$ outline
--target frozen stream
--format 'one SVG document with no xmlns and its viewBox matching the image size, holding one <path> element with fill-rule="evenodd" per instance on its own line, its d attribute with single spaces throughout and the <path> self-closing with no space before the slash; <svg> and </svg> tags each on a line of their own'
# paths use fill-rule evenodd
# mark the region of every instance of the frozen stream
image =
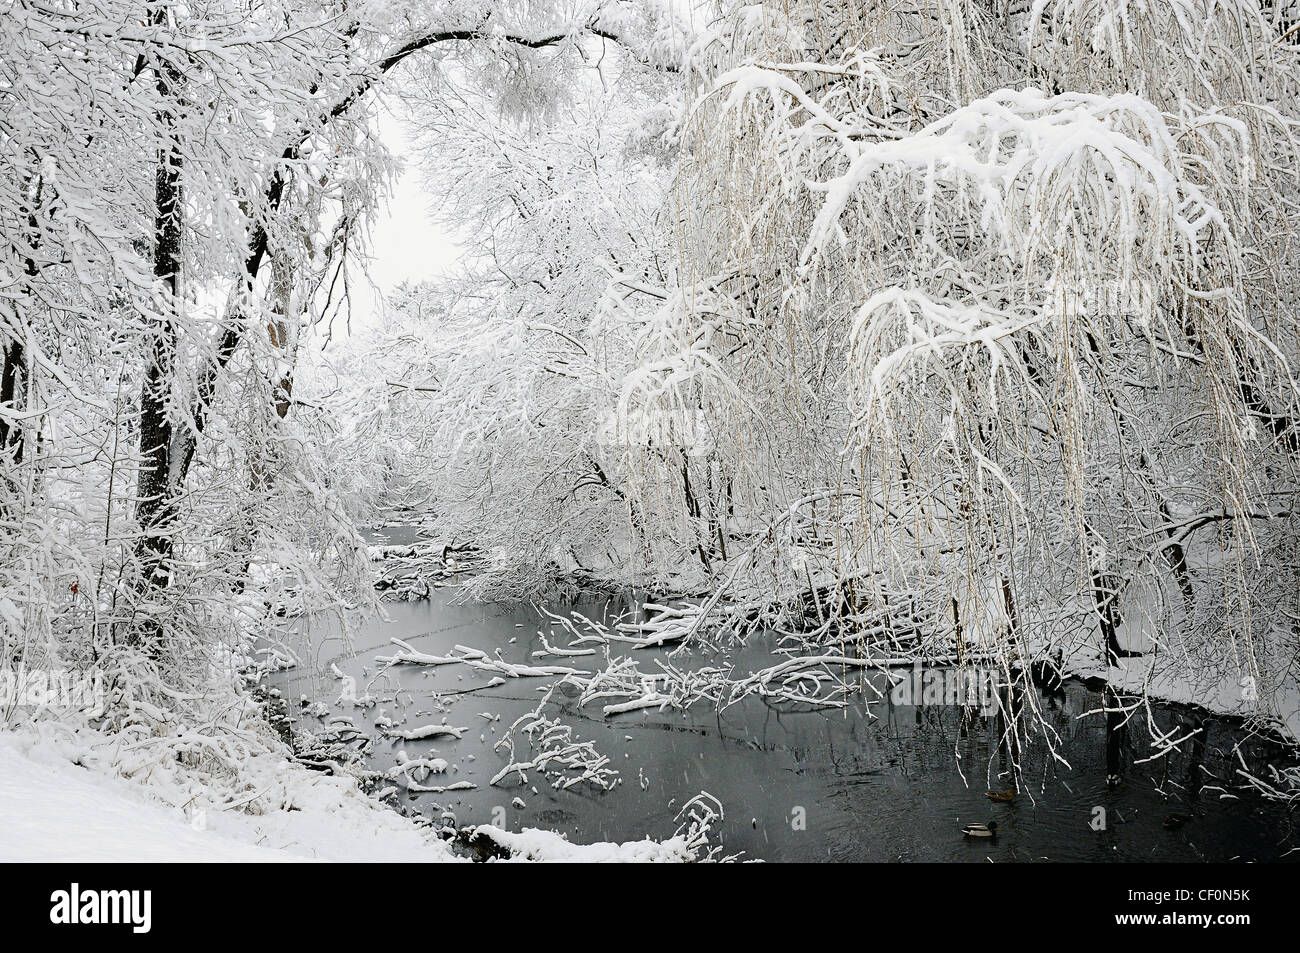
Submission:
<svg viewBox="0 0 1300 953">
<path fill-rule="evenodd" d="M 1043 700 L 1072 771 L 1051 765 L 1040 741 L 1024 757 L 1025 788 L 1013 803 L 992 803 L 984 793 L 1007 785 L 985 775 L 997 738 L 996 719 L 967 714 L 957 707 L 896 705 L 859 694 L 846 711 L 782 712 L 753 697 L 720 715 L 700 704 L 686 712 L 648 709 L 603 719 L 598 703 L 579 710 L 572 695 L 556 692 L 551 713 L 608 756 L 623 781 L 608 792 L 583 784 L 557 791 L 536 771 L 522 785 L 515 776 L 494 787 L 488 782 L 506 763 L 506 753 L 493 748 L 511 722 L 535 707 L 552 678 L 519 678 L 488 688 L 492 676 L 461 665 L 395 666 L 383 671 L 375 656 L 392 655 L 395 636 L 424 653 L 444 656 L 465 645 L 514 662 L 593 668 L 596 657 L 534 659 L 546 621 L 530 607 L 454 603 L 454 587 L 421 601 L 387 604 L 390 621 L 375 620 L 348 646 L 333 625 L 315 624 L 293 648 L 303 664 L 271 680 L 283 692 L 296 731 L 320 729 L 323 722 L 299 701 L 322 702 L 375 737 L 371 767 L 387 771 L 403 749 L 408 757 L 442 758 L 449 768 L 422 780 L 426 786 L 476 785 L 474 789 L 396 796 L 404 809 L 465 824 L 488 823 L 559 830 L 578 842 L 662 837 L 672 833 L 679 806 L 703 790 L 720 799 L 727 813 L 719 831 L 726 851 L 764 860 L 907 861 L 1063 860 L 1090 861 L 1300 860 L 1300 840 L 1283 808 L 1239 791 L 1230 780 L 1235 764 L 1228 751 L 1242 736 L 1239 727 L 1205 720 L 1204 745 L 1133 767 L 1135 746 L 1145 745 L 1146 727 L 1130 725 L 1125 781 L 1116 791 L 1106 788 L 1105 717 L 1081 714 L 1101 707 L 1100 695 L 1075 682 Z M 462 737 L 415 741 L 387 739 L 374 726 L 381 715 L 408 729 L 442 722 L 466 730 Z M 366 709 L 338 703 L 341 685 L 332 665 L 379 701 Z M 740 672 L 773 663 L 767 648 L 751 645 L 726 658 Z M 1002 831 L 996 842 L 964 840 L 959 831 L 963 823 L 996 820 Z M 596 619 L 621 607 L 595 600 L 551 609 L 577 609 Z M 1184 710 L 1156 708 L 1155 716 L 1164 730 L 1196 716 Z M 1277 756 L 1266 739 L 1246 740 L 1246 758 Z M 1192 818 L 1177 830 L 1165 830 L 1164 820 L 1175 812 Z M 1093 830 L 1098 808 L 1104 809 L 1105 829 Z M 649 670 L 651 651 L 637 653 Z"/>
</svg>

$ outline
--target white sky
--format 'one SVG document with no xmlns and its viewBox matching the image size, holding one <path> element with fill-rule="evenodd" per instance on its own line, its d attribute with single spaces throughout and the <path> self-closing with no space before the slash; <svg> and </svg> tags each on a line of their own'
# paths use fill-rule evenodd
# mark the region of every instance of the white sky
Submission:
<svg viewBox="0 0 1300 953">
<path fill-rule="evenodd" d="M 369 275 L 375 287 L 359 281 L 353 288 L 352 334 L 363 334 L 376 323 L 387 295 L 403 281 L 417 281 L 443 273 L 457 258 L 461 251 L 454 238 L 432 220 L 430 199 L 422 188 L 420 171 L 410 156 L 409 142 L 404 123 L 386 108 L 380 108 L 379 135 L 393 153 L 406 162 L 393 187 L 392 195 L 371 224 Z"/>
</svg>

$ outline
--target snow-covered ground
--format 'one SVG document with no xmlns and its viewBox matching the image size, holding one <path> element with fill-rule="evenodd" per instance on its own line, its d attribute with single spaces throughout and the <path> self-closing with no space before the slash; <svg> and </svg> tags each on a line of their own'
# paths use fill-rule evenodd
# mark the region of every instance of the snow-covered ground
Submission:
<svg viewBox="0 0 1300 953">
<path fill-rule="evenodd" d="M 10 737 L 0 738 L 0 821 L 4 832 L 0 839 L 0 862 L 30 861 L 34 862 L 193 861 L 202 862 L 294 860 L 289 853 L 242 843 L 222 834 L 193 830 L 179 812 L 148 803 L 118 785 L 70 763 L 59 765 L 32 760 Z"/>
<path fill-rule="evenodd" d="M 326 775 L 314 775 L 286 765 L 286 771 L 303 774 L 292 784 L 296 799 L 292 806 L 253 815 L 236 810 L 188 816 L 183 808 L 166 805 L 142 785 L 76 764 L 29 734 L 0 733 L 0 861 L 223 862 L 273 862 L 314 860 L 395 861 L 445 861 L 455 859 L 444 843 L 392 812 L 373 804 L 348 782 Z"/>
<path fill-rule="evenodd" d="M 286 761 L 278 765 L 275 795 L 254 814 L 241 809 L 207 810 L 196 816 L 181 806 L 167 804 L 154 788 L 76 763 L 77 744 L 60 743 L 47 733 L 0 731 L 0 862 L 284 862 L 309 861 L 392 862 L 445 862 L 462 860 L 436 835 L 365 797 L 350 780 L 310 771 Z M 685 862 L 696 857 L 684 838 L 616 844 L 573 845 L 555 833 L 533 830 L 512 833 L 484 826 L 478 832 L 515 852 L 515 860 L 609 862 Z"/>
</svg>

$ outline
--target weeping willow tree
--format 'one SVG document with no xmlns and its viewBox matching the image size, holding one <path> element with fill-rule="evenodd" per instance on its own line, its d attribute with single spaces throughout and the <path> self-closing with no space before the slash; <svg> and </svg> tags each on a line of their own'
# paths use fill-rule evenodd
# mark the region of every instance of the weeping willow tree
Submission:
<svg viewBox="0 0 1300 953">
<path fill-rule="evenodd" d="M 1035 660 L 1271 718 L 1296 719 L 1298 397 L 1296 378 L 1296 30 L 1251 2 L 1039 3 L 1027 9 L 974 3 L 777 3 L 731 9 L 692 48 L 690 104 L 674 198 L 680 286 L 656 315 L 660 342 L 690 373 L 647 364 L 661 416 L 680 419 L 683 406 L 706 411 L 711 485 L 727 488 L 722 511 L 758 519 L 765 532 L 734 522 L 750 544 L 722 582 L 769 607 L 813 646 L 834 642 L 914 657 L 991 662 L 1014 674 Z M 644 471 L 657 452 L 648 440 L 625 442 L 627 472 Z M 624 399 L 649 392 L 638 378 Z M 661 463 L 660 490 L 673 482 Z"/>
<path fill-rule="evenodd" d="M 789 651 L 835 670 L 914 659 L 991 666 L 1021 684 L 1036 665 L 1107 678 L 1113 686 L 1299 724 L 1295 686 L 1300 643 L 1295 510 L 1300 402 L 1296 381 L 1297 31 L 1282 15 L 1246 2 L 1039 2 L 1031 5 L 924 0 L 916 4 L 781 2 L 694 7 L 687 40 L 652 84 L 584 86 L 547 123 L 515 128 L 507 167 L 463 161 L 485 124 L 469 109 L 440 117 L 436 139 L 459 142 L 458 208 L 490 222 L 466 280 L 410 290 L 380 350 L 402 406 L 402 442 L 428 450 L 412 473 L 449 533 L 494 547 L 500 557 L 476 587 L 481 594 L 527 595 L 574 572 L 705 596 L 689 639 L 776 625 Z"/>
</svg>

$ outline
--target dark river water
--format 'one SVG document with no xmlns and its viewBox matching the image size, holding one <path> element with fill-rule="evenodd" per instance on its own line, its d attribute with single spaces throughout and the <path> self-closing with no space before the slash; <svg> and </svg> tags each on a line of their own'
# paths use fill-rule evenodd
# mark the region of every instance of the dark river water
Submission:
<svg viewBox="0 0 1300 953">
<path fill-rule="evenodd" d="M 603 718 L 597 701 L 580 710 L 573 697 L 556 693 L 548 710 L 609 758 L 623 781 L 607 792 L 583 784 L 557 791 L 536 771 L 493 788 L 488 782 L 508 761 L 494 745 L 514 719 L 533 709 L 553 678 L 519 678 L 485 688 L 492 677 L 463 665 L 393 666 L 382 673 L 375 657 L 392 653 L 394 635 L 426 654 L 447 655 L 460 644 L 517 662 L 593 668 L 598 657 L 533 659 L 543 629 L 554 646 L 567 642 L 532 607 L 455 603 L 453 587 L 424 601 L 387 604 L 388 621 L 374 620 L 347 644 L 336 625 L 317 623 L 292 646 L 303 664 L 273 676 L 298 730 L 318 730 L 323 722 L 298 704 L 303 695 L 376 737 L 369 766 L 387 771 L 403 749 L 408 757 L 444 758 L 449 769 L 424 778 L 423 785 L 475 784 L 472 790 L 397 796 L 404 809 L 464 825 L 494 822 L 513 830 L 529 826 L 559 831 L 578 843 L 670 836 L 681 805 L 703 790 L 720 800 L 727 816 L 716 828 L 724 851 L 766 861 L 1203 861 L 1300 859 L 1300 835 L 1284 807 L 1242 791 L 1233 781 L 1237 741 L 1251 766 L 1284 756 L 1267 738 L 1244 736 L 1237 726 L 1206 719 L 1197 743 L 1146 764 L 1132 764 L 1151 753 L 1148 730 L 1140 718 L 1130 723 L 1123 749 L 1124 781 L 1108 790 L 1105 716 L 1099 694 L 1071 681 L 1040 698 L 1069 769 L 1051 759 L 1043 742 L 1032 739 L 1022 755 L 1022 791 L 1012 803 L 993 803 L 984 792 L 1009 786 L 996 778 L 998 720 L 946 705 L 899 705 L 862 692 L 842 711 L 786 712 L 753 697 L 720 713 L 700 703 L 688 712 L 645 710 Z M 407 728 L 443 722 L 468 729 L 462 737 L 415 741 L 386 739 L 374 726 L 382 715 Z M 332 665 L 379 700 L 372 708 L 337 703 L 341 687 Z M 728 661 L 740 671 L 776 662 L 763 646 L 737 649 Z M 1161 730 L 1192 724 L 1193 712 L 1155 707 L 1154 716 Z M 993 820 L 1001 827 L 997 841 L 965 839 L 962 825 Z M 598 618 L 610 605 L 589 601 L 562 606 Z M 1170 831 L 1163 822 L 1175 812 L 1191 819 Z M 642 670 L 652 670 L 652 651 L 637 652 Z M 517 744 L 521 756 L 530 750 L 522 736 Z"/>
</svg>

